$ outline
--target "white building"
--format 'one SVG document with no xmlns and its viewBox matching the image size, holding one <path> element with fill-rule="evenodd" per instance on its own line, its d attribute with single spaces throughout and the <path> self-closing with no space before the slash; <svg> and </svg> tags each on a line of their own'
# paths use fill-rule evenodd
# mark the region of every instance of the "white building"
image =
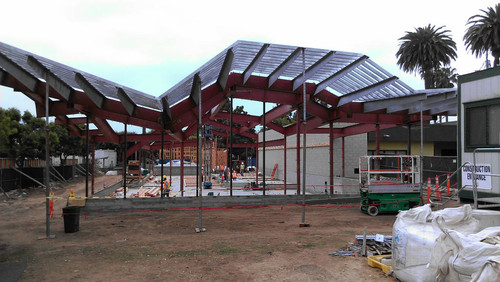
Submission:
<svg viewBox="0 0 500 282">
<path fill-rule="evenodd" d="M 493 68 L 460 76 L 458 81 L 459 111 L 458 119 L 459 129 L 458 148 L 460 165 L 466 162 L 474 163 L 474 151 L 476 150 L 475 156 L 478 198 L 493 197 L 500 197 L 500 178 L 491 175 L 500 173 L 500 67 Z M 472 166 L 465 166 L 461 172 L 461 186 L 468 185 L 472 186 Z M 460 194 L 460 199 L 473 199 L 472 188 L 467 187 Z"/>
<path fill-rule="evenodd" d="M 367 149 L 367 134 L 359 134 L 341 138 L 334 139 L 333 148 L 333 159 L 334 185 L 352 185 L 358 183 L 358 175 L 355 171 L 359 166 L 359 156 L 366 155 Z M 330 159 L 329 134 L 307 134 L 306 140 L 307 145 L 306 156 L 306 183 L 307 187 L 318 186 L 316 190 L 324 190 L 325 184 L 330 185 Z M 286 145 L 287 149 L 286 158 L 286 172 L 284 170 L 284 146 L 270 146 L 266 145 L 265 154 L 265 173 L 268 177 L 271 175 L 275 165 L 278 164 L 275 174 L 276 179 L 284 180 L 284 174 L 286 173 L 287 183 L 292 184 L 297 184 L 297 139 L 296 135 L 286 137 Z M 283 139 L 283 135 L 273 130 L 266 130 L 266 142 Z M 259 165 L 258 170 L 263 171 L 263 148 L 259 148 L 258 159 Z M 345 187 L 335 187 L 335 193 L 348 193 Z M 300 148 L 300 165 L 302 168 L 303 163 L 303 152 Z M 262 131 L 259 135 L 259 142 L 263 140 Z M 303 140 L 301 134 L 300 145 L 302 149 Z M 302 185 L 302 169 L 301 170 L 300 180 Z"/>
</svg>

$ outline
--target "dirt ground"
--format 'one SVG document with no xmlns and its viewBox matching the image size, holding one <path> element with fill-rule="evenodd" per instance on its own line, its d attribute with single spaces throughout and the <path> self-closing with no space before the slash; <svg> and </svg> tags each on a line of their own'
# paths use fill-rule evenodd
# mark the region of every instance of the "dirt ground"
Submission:
<svg viewBox="0 0 500 282">
<path fill-rule="evenodd" d="M 26 195 L 15 193 L 15 200 L 5 200 L 4 196 L 0 196 L 0 262 L 26 260 L 27 267 L 20 281 L 201 281 L 264 281 L 376 281 L 385 280 L 394 281 L 394 277 L 386 277 L 381 270 L 368 266 L 365 257 L 331 257 L 328 253 L 339 250 L 354 240 L 354 235 L 363 233 L 363 227 L 367 226 L 369 234 L 391 234 L 396 215 L 382 215 L 371 217 L 360 212 L 358 207 L 331 206 L 330 207 L 306 207 L 306 221 L 311 227 L 299 227 L 302 206 L 291 206 L 243 209 L 220 209 L 203 211 L 203 225 L 208 231 L 195 233 L 199 218 L 199 211 L 154 211 L 113 214 L 92 214 L 80 217 L 80 231 L 75 233 L 65 233 L 61 207 L 66 206 L 66 199 L 55 200 L 55 215 L 51 222 L 51 232 L 56 237 L 52 239 L 46 239 L 44 190 L 38 189 L 24 190 Z M 56 196 L 67 198 L 71 187 L 78 195 L 84 196 L 84 183 L 82 178 L 56 190 Z M 95 187 L 116 182 L 121 176 L 100 176 L 95 181 Z"/>
</svg>

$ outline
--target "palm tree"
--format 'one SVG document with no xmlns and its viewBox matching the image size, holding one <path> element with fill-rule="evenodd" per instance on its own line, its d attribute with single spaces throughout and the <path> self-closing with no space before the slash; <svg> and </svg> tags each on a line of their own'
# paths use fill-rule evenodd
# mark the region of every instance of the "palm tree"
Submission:
<svg viewBox="0 0 500 282">
<path fill-rule="evenodd" d="M 443 30 L 444 26 L 437 28 L 429 24 L 428 26 L 416 28 L 414 32 L 406 32 L 406 35 L 400 38 L 400 47 L 396 54 L 398 59 L 397 63 L 406 73 L 419 72 L 422 79 L 424 79 L 426 89 L 432 88 L 433 82 L 433 72 L 441 67 L 442 63 L 445 67 L 450 64 L 452 59 L 454 60 L 457 58 L 456 49 L 456 44 L 448 33 L 451 31 Z"/>
<path fill-rule="evenodd" d="M 494 8 L 490 7 L 486 10 L 480 10 L 484 14 L 475 15 L 469 18 L 467 24 L 469 26 L 464 36 L 465 46 L 467 50 L 469 50 L 478 57 L 490 51 L 494 58 L 494 66 L 499 65 L 500 61 L 500 4 L 496 4 Z"/>
<path fill-rule="evenodd" d="M 442 68 L 434 70 L 432 79 L 433 81 L 433 87 L 431 88 L 451 88 L 455 87 L 455 83 L 457 83 L 458 79 L 458 75 L 455 68 L 447 67 L 443 68 Z"/>
</svg>

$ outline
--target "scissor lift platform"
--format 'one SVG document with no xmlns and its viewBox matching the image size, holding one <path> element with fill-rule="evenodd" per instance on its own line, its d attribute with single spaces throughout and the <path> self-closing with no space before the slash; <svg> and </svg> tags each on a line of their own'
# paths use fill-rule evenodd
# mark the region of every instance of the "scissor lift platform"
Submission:
<svg viewBox="0 0 500 282">
<path fill-rule="evenodd" d="M 377 215 L 381 212 L 393 212 L 401 210 L 407 210 L 420 204 L 420 161 L 419 156 L 401 155 L 390 156 L 384 155 L 373 156 L 364 156 L 360 157 L 359 175 L 361 203 L 361 211 L 373 216 Z"/>
</svg>

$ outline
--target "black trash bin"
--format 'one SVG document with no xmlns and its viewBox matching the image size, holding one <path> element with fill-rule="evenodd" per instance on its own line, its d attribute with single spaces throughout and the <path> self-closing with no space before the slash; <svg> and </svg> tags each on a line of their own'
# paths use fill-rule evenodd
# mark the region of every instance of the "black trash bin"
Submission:
<svg viewBox="0 0 500 282">
<path fill-rule="evenodd" d="M 80 206 L 66 206 L 68 207 L 63 207 L 64 227 L 65 233 L 71 233 L 78 232 L 79 230 Z"/>
</svg>

